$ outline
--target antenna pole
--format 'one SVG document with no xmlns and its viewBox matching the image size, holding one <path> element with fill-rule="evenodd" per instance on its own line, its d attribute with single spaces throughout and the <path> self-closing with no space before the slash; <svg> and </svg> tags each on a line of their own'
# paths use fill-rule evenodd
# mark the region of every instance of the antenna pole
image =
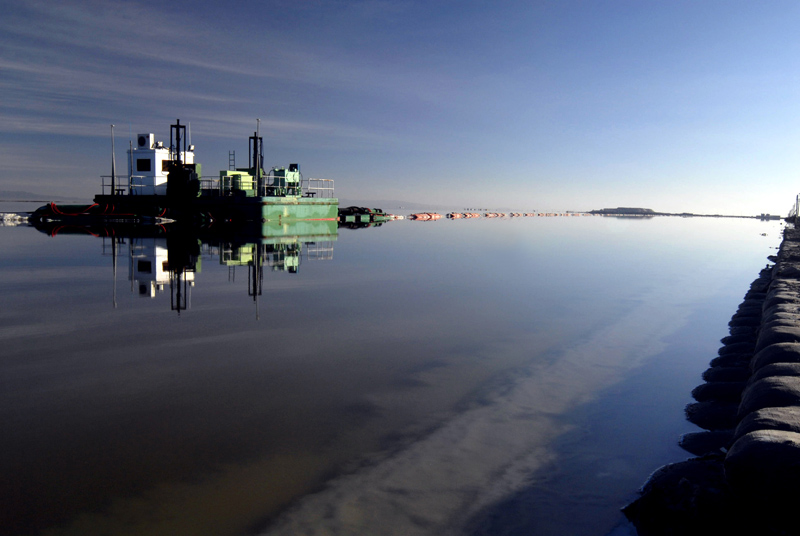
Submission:
<svg viewBox="0 0 800 536">
<path fill-rule="evenodd" d="M 115 195 L 116 191 L 115 178 L 115 158 L 114 135 L 114 124 L 111 124 L 111 132 L 112 152 L 111 175 L 111 195 Z"/>
<path fill-rule="evenodd" d="M 133 140 L 129 139 L 129 149 L 128 153 L 129 159 L 128 166 L 129 164 L 128 190 L 129 195 L 132 194 L 132 175 L 133 171 L 132 160 L 132 141 Z"/>
<path fill-rule="evenodd" d="M 183 165 L 181 150 L 181 126 L 178 118 L 176 121 L 176 145 L 177 157 L 176 159 L 179 166 Z M 184 142 L 185 144 L 185 139 Z"/>
<path fill-rule="evenodd" d="M 254 142 L 255 163 L 256 167 L 257 183 L 257 196 L 262 196 L 262 184 L 261 169 L 260 154 L 261 150 L 260 143 L 260 120 L 261 119 L 257 118 L 257 127 L 256 136 Z"/>
</svg>

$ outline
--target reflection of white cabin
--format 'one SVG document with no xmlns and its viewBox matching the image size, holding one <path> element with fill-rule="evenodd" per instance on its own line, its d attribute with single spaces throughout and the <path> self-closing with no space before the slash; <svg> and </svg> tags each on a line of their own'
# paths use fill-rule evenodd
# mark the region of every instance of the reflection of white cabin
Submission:
<svg viewBox="0 0 800 536">
<path fill-rule="evenodd" d="M 169 147 L 165 147 L 162 141 L 155 141 L 154 133 L 138 134 L 133 149 L 129 151 L 130 195 L 166 195 L 168 162 L 173 159 Z M 194 164 L 194 145 L 189 145 L 186 152 L 181 153 L 183 163 Z"/>
<path fill-rule="evenodd" d="M 142 296 L 155 297 L 156 291 L 161 292 L 170 282 L 170 276 L 168 258 L 168 251 L 165 239 L 139 239 L 136 244 L 131 244 L 131 262 L 130 269 L 132 281 L 138 283 L 139 293 Z M 186 270 L 181 277 L 194 287 L 194 271 Z"/>
</svg>

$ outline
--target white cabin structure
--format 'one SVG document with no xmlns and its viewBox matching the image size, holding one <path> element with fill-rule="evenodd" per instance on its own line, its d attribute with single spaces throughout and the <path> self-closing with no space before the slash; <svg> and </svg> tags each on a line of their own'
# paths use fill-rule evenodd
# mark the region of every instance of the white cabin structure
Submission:
<svg viewBox="0 0 800 536">
<path fill-rule="evenodd" d="M 169 147 L 165 147 L 163 142 L 156 141 L 153 133 L 146 133 L 136 135 L 136 143 L 129 153 L 129 175 L 130 179 L 129 190 L 130 195 L 167 195 L 167 190 L 168 163 L 177 157 Z M 194 164 L 194 145 L 189 145 L 186 151 L 181 152 L 180 159 L 183 163 Z"/>
</svg>

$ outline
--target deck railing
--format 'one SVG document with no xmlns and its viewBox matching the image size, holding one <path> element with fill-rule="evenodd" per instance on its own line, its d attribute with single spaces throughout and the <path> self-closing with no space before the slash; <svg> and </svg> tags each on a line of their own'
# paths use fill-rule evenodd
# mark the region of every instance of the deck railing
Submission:
<svg viewBox="0 0 800 536">
<path fill-rule="evenodd" d="M 123 176 L 119 175 L 102 175 L 101 178 L 102 183 L 101 186 L 101 195 L 126 195 L 129 191 L 129 178 L 127 175 Z"/>
<path fill-rule="evenodd" d="M 153 191 L 154 188 L 152 184 L 146 185 L 143 182 L 146 177 L 141 175 L 134 175 L 130 177 L 130 182 L 128 190 L 131 195 L 143 195 L 142 192 L 146 187 Z M 166 183 L 164 183 L 162 187 L 166 187 Z M 152 176 L 148 178 L 152 180 Z"/>
<path fill-rule="evenodd" d="M 232 195 L 235 190 L 255 191 L 255 178 L 252 179 L 252 188 L 247 187 L 251 185 L 249 179 L 245 178 L 239 179 L 229 176 L 221 178 L 214 177 L 202 177 L 199 182 L 204 195 L 219 196 L 225 196 Z M 310 178 L 302 179 L 300 189 L 302 197 L 334 198 L 334 179 L 322 179 Z M 293 188 L 277 188 L 266 183 L 266 177 L 259 196 L 270 196 L 292 194 Z"/>
<path fill-rule="evenodd" d="M 101 176 L 102 181 L 101 190 L 102 195 L 143 195 L 141 191 L 145 188 L 153 189 L 152 184 L 145 185 L 143 182 L 146 178 L 152 179 L 152 177 L 146 177 L 142 175 L 124 176 L 117 175 L 113 182 L 110 174 Z M 113 191 L 112 188 L 112 181 L 113 183 Z"/>
<path fill-rule="evenodd" d="M 302 188 L 304 197 L 333 198 L 334 196 L 334 179 L 325 179 L 309 178 L 302 180 Z"/>
<path fill-rule="evenodd" d="M 128 176 L 115 175 L 113 182 L 111 175 L 102 175 L 101 195 L 140 195 L 144 188 L 153 188 L 153 186 L 143 184 L 144 176 L 138 175 Z M 200 187 L 205 195 L 220 196 L 232 195 L 234 190 L 255 190 L 255 185 L 250 189 L 246 179 L 236 179 L 228 175 L 222 179 L 215 177 L 200 177 Z M 334 179 L 302 178 L 300 189 L 303 197 L 327 198 L 334 198 Z M 274 196 L 276 189 L 265 183 L 262 187 L 261 196 Z M 292 189 L 288 189 L 290 194 Z"/>
</svg>

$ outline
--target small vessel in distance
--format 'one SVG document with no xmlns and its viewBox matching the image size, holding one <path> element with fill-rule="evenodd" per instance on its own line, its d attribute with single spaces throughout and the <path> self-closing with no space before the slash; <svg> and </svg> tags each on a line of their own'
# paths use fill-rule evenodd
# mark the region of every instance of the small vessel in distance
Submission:
<svg viewBox="0 0 800 536">
<path fill-rule="evenodd" d="M 32 221 L 90 220 L 147 222 L 165 218 L 183 223 L 204 224 L 214 222 L 236 223 L 251 222 L 278 224 L 312 220 L 338 220 L 338 201 L 333 192 L 333 179 L 303 179 L 298 163 L 287 167 L 273 168 L 267 173 L 263 168 L 263 139 L 257 130 L 249 139 L 249 167 L 220 171 L 218 178 L 202 177 L 200 164 L 194 161 L 194 146 L 187 143 L 186 126 L 177 121 L 170 128 L 170 142 L 168 148 L 151 133 L 137 135 L 136 144 L 129 152 L 129 173 L 126 181 L 120 184 L 112 173 L 110 185 L 103 184 L 102 192 L 94 197 L 94 204 L 58 206 L 52 203 L 39 208 L 31 217 Z"/>
</svg>

